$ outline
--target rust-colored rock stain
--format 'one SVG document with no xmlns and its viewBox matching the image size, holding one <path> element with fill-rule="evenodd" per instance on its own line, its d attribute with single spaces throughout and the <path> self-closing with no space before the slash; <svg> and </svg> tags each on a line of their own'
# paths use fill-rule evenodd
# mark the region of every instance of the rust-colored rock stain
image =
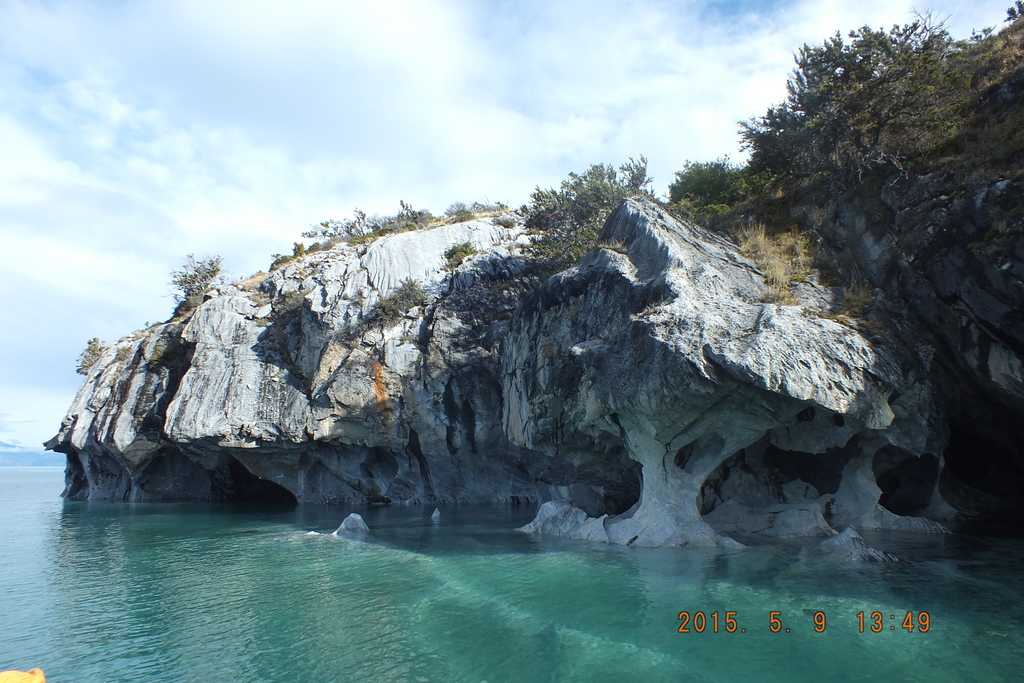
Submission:
<svg viewBox="0 0 1024 683">
<path fill-rule="evenodd" d="M 376 398 L 378 412 L 386 425 L 390 419 L 390 409 L 388 400 L 387 391 L 383 376 L 383 364 L 379 361 L 375 361 L 373 368 L 374 391 Z"/>
</svg>

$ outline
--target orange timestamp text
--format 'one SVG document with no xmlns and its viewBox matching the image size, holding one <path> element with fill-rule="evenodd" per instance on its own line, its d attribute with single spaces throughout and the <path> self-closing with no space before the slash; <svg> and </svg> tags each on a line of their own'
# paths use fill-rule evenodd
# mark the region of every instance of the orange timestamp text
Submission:
<svg viewBox="0 0 1024 683">
<path fill-rule="evenodd" d="M 856 625 L 859 632 L 882 632 L 883 630 L 925 633 L 931 629 L 930 614 L 926 611 L 915 612 L 909 611 L 904 614 L 887 614 L 877 611 L 869 612 L 863 611 L 842 622 Z M 754 629 L 754 622 L 744 618 L 742 625 L 738 611 L 715 611 L 708 613 L 704 611 L 681 611 L 678 616 L 679 625 L 677 629 L 679 633 L 747 633 L 747 625 Z M 802 620 L 792 620 L 784 617 L 782 611 L 769 611 L 766 625 L 763 619 L 757 620 L 762 626 L 767 625 L 769 631 L 773 633 L 789 633 L 801 623 L 815 632 L 821 633 L 825 631 L 828 625 L 828 618 L 824 611 L 814 611 L 808 625 L 806 617 Z"/>
</svg>

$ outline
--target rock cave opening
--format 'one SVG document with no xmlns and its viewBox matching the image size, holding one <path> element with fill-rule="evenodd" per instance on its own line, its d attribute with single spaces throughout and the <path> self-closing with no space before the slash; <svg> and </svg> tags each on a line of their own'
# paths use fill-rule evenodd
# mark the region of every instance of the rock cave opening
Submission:
<svg viewBox="0 0 1024 683">
<path fill-rule="evenodd" d="M 75 500 L 88 495 L 88 482 L 85 473 L 84 467 L 82 463 L 77 450 L 69 446 L 66 451 L 67 461 L 65 469 L 65 488 L 61 495 L 70 500 Z"/>
<path fill-rule="evenodd" d="M 230 463 L 210 472 L 211 499 L 219 502 L 242 503 L 261 503 L 279 505 L 297 505 L 296 495 L 277 483 L 253 475 L 239 460 L 232 459 Z"/>
<path fill-rule="evenodd" d="M 939 476 L 940 462 L 938 457 L 928 453 L 917 456 L 893 447 L 883 447 L 874 454 L 872 468 L 878 487 L 882 490 L 878 503 L 895 514 L 903 516 L 915 516 L 929 506 Z"/>
<path fill-rule="evenodd" d="M 843 469 L 850 458 L 857 452 L 852 441 L 845 446 L 827 449 L 824 453 L 814 453 L 795 450 L 786 450 L 769 443 L 764 451 L 763 462 L 766 467 L 777 473 L 780 478 L 780 485 L 799 480 L 812 485 L 819 495 L 836 493 L 839 489 L 842 479 Z"/>
<path fill-rule="evenodd" d="M 1005 445 L 989 435 L 962 423 L 951 420 L 948 444 L 943 454 L 944 466 L 939 477 L 939 491 L 951 505 L 969 516 L 968 527 L 977 527 L 978 531 L 1008 533 L 1021 536 L 1024 525 L 1024 472 L 1007 451 Z"/>
<path fill-rule="evenodd" d="M 817 498 L 822 495 L 835 493 L 839 490 L 845 465 L 856 452 L 852 444 L 818 453 L 782 449 L 771 442 L 768 435 L 730 456 L 704 482 L 697 502 L 700 513 L 705 516 L 725 501 L 734 501 L 751 509 L 760 509 L 774 504 L 798 502 Z"/>
<path fill-rule="evenodd" d="M 609 481 L 602 487 L 604 492 L 603 498 L 605 512 L 610 515 L 619 515 L 627 511 L 639 502 L 641 493 L 641 475 L 642 469 L 638 463 L 634 463 L 635 467 L 627 468 L 619 479 Z"/>
</svg>

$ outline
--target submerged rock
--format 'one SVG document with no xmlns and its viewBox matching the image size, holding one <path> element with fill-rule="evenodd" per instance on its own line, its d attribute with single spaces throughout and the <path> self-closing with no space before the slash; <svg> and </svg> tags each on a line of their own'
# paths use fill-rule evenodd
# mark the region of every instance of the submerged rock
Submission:
<svg viewBox="0 0 1024 683">
<path fill-rule="evenodd" d="M 895 556 L 867 545 L 852 525 L 839 534 L 820 543 L 811 550 L 812 556 L 825 557 L 831 560 L 846 562 L 894 562 L 899 560 Z"/>
<path fill-rule="evenodd" d="M 367 533 L 369 529 L 361 515 L 357 513 L 350 513 L 343 521 L 339 527 L 335 530 L 334 535 L 341 533 Z"/>
</svg>

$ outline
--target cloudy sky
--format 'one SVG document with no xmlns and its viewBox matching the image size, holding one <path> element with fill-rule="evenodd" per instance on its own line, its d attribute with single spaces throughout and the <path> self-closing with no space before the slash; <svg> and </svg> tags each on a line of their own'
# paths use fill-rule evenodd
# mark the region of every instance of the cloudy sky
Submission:
<svg viewBox="0 0 1024 683">
<path fill-rule="evenodd" d="M 802 43 L 817 44 L 837 30 L 909 22 L 916 7 L 944 17 L 953 36 L 966 39 L 974 28 L 1001 25 L 1011 0 L 931 0 L 786 0 L 290 0 L 0 0 L 0 377 L 0 450 L 41 450 L 40 443 L 55 433 L 81 379 L 74 371 L 76 357 L 91 336 L 111 341 L 172 313 L 168 275 L 189 253 L 222 255 L 231 274 L 241 278 L 268 266 L 272 252 L 285 252 L 308 226 L 326 218 L 345 218 L 357 207 L 371 213 L 395 213 L 400 199 L 440 214 L 452 201 L 524 203 L 535 186 L 556 186 L 566 173 L 645 154 L 660 194 L 686 160 L 741 159 L 735 124 L 782 100 L 793 53 Z"/>
</svg>

